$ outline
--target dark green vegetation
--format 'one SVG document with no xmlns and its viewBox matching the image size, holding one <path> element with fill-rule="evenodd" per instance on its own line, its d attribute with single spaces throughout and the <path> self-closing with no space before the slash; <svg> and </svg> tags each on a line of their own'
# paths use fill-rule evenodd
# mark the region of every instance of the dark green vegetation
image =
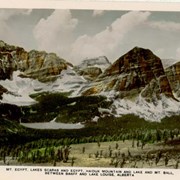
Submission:
<svg viewBox="0 0 180 180">
<path fill-rule="evenodd" d="M 48 93 L 36 94 L 38 95 L 34 94 L 32 97 L 37 100 L 38 103 L 34 105 L 27 107 L 23 107 L 22 110 L 25 113 L 22 117 L 22 121 L 25 122 L 38 122 L 49 121 L 57 117 L 56 121 L 63 122 L 72 122 L 72 123 L 88 121 L 92 119 L 93 117 L 98 116 L 100 115 L 98 109 L 99 107 L 106 108 L 110 106 L 111 102 L 107 101 L 105 97 L 99 96 L 87 96 L 73 97 L 71 98 L 67 97 L 68 93 L 50 93 L 46 92 Z"/>
<path fill-rule="evenodd" d="M 131 114 L 116 118 L 108 113 L 103 118 L 102 116 L 96 124 L 89 121 L 94 117 L 99 115 L 98 107 L 107 108 L 110 106 L 111 102 L 107 101 L 105 97 L 99 96 L 95 96 L 68 98 L 66 94 L 61 94 L 57 93 L 51 94 L 46 93 L 42 94 L 32 95 L 38 102 L 37 104 L 27 107 L 18 107 L 13 105 L 1 104 L 1 108 L 6 107 L 1 113 L 0 122 L 0 159 L 7 165 L 7 158 L 11 157 L 22 163 L 30 162 L 31 163 L 45 163 L 50 162 L 56 165 L 56 162 L 67 162 L 69 153 L 71 150 L 70 146 L 73 144 L 77 144 L 97 142 L 100 147 L 100 142 L 121 141 L 132 140 L 132 147 L 137 146 L 143 149 L 148 144 L 159 143 L 173 147 L 169 150 L 166 151 L 171 154 L 176 154 L 180 153 L 179 143 L 180 145 L 180 116 L 165 117 L 161 122 L 150 122 Z M 66 122 L 85 122 L 85 128 L 80 129 L 62 130 L 64 129 L 54 130 L 38 130 L 25 128 L 18 123 L 19 119 L 25 122 L 50 121 L 57 116 L 57 121 Z M 14 116 L 14 112 L 18 112 L 18 116 Z"/>
<path fill-rule="evenodd" d="M 51 163 L 54 165 L 58 162 L 64 162 L 68 161 L 68 156 L 71 144 L 76 144 L 97 142 L 100 147 L 100 142 L 121 141 L 132 140 L 132 147 L 137 146 L 143 149 L 147 144 L 160 143 L 175 147 L 174 144 L 180 144 L 180 136 L 179 138 L 180 131 L 177 127 L 177 121 L 172 122 L 170 128 L 164 128 L 165 126 L 168 127 L 169 122 L 166 118 L 163 123 L 158 123 L 148 122 L 141 119 L 132 115 L 128 115 L 121 118 L 113 119 L 108 118 L 103 122 L 102 118 L 97 125 L 89 125 L 85 128 L 76 130 L 38 130 L 28 129 L 20 126 L 18 123 L 7 120 L 0 120 L 1 124 L 0 153 L 0 157 L 7 165 L 7 157 L 12 157 L 20 163 Z M 165 150 L 164 154 L 168 152 L 172 155 L 176 155 L 180 153 L 180 148 L 169 149 L 171 150 Z M 159 151 L 151 153 L 155 154 Z"/>
<path fill-rule="evenodd" d="M 4 103 L 0 103 L 0 117 L 2 117 L 10 120 L 17 121 L 18 121 L 21 116 L 22 118 L 23 113 L 22 115 L 21 108 L 15 105 Z"/>
</svg>

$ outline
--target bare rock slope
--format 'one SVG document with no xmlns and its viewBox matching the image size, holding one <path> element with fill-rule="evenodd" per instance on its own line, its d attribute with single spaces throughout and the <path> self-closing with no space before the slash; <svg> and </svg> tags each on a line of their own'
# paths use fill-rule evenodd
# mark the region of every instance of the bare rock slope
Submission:
<svg viewBox="0 0 180 180">
<path fill-rule="evenodd" d="M 166 74 L 168 78 L 173 91 L 174 91 L 174 94 L 175 92 L 177 96 L 180 97 L 180 62 L 178 62 L 169 67 L 165 69 Z"/>
<path fill-rule="evenodd" d="M 68 66 L 72 66 L 71 64 L 67 62 L 63 59 L 59 57 L 54 53 L 47 53 L 44 51 L 39 51 L 33 50 L 29 52 L 20 47 L 13 46 L 7 44 L 2 41 L 0 41 L 0 79 L 3 80 L 7 79 L 11 79 L 13 71 L 19 70 L 22 72 L 21 76 L 23 77 L 27 77 L 37 79 L 41 81 L 47 81 L 55 79 L 55 77 L 61 73 L 61 71 L 67 69 Z"/>
<path fill-rule="evenodd" d="M 172 91 L 168 80 L 163 68 L 160 58 L 153 54 L 150 50 L 137 47 L 135 47 L 127 53 L 119 58 L 102 73 L 95 82 L 94 82 L 88 87 L 83 92 L 84 95 L 98 94 L 98 93 L 111 91 L 113 90 L 119 92 L 119 96 L 121 98 L 135 95 L 140 94 L 144 97 L 151 98 L 152 95 L 155 95 L 159 100 L 161 93 L 169 97 L 173 97 Z"/>
</svg>

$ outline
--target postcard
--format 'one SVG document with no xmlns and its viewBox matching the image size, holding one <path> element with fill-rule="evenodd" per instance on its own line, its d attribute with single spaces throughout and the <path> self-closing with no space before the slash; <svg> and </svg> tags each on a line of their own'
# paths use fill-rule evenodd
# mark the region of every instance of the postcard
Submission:
<svg viewBox="0 0 180 180">
<path fill-rule="evenodd" d="M 11 1 L 18 4 L 4 3 L 0 6 L 0 136 L 0 175 L 5 179 L 31 179 L 35 178 L 52 179 L 66 178 L 115 179 L 120 177 L 129 179 L 152 178 L 177 179 L 180 174 L 180 45 L 180 9 L 177 3 L 151 3 L 95 2 L 78 2 L 44 1 L 30 2 L 26 4 L 21 1 Z"/>
</svg>

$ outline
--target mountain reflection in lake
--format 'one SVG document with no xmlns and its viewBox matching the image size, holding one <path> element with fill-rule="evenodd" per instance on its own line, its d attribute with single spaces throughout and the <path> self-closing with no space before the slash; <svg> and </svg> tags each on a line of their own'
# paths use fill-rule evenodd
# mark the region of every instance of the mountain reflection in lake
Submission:
<svg viewBox="0 0 180 180">
<path fill-rule="evenodd" d="M 26 128 L 41 129 L 80 129 L 84 127 L 85 126 L 79 123 L 74 124 L 66 123 L 51 122 L 53 121 L 50 122 L 45 122 L 29 123 L 19 123 L 23 126 L 28 127 Z"/>
</svg>

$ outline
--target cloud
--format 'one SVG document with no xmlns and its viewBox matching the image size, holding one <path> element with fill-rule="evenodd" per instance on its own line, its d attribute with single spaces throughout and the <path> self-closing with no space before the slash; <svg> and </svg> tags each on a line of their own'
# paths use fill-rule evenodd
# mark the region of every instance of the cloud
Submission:
<svg viewBox="0 0 180 180">
<path fill-rule="evenodd" d="M 15 35 L 11 29 L 6 23 L 6 22 L 0 20 L 1 27 L 0 30 L 0 39 L 4 41 L 9 43 L 13 42 L 17 40 L 15 37 Z"/>
<path fill-rule="evenodd" d="M 156 49 L 154 52 L 154 54 L 155 54 L 160 57 L 162 57 L 165 51 L 165 49 L 163 48 L 158 48 L 160 49 Z"/>
<path fill-rule="evenodd" d="M 151 13 L 148 12 L 130 12 L 125 14 L 119 18 L 115 20 L 112 24 L 102 31 L 93 36 L 84 35 L 77 38 L 73 45 L 72 44 L 71 58 L 76 60 L 77 61 L 81 60 L 88 57 L 88 58 L 103 55 L 108 55 L 112 54 L 122 40 L 123 40 L 124 36 L 136 27 L 146 22 Z"/>
<path fill-rule="evenodd" d="M 70 10 L 56 10 L 46 19 L 40 19 L 40 20 L 35 27 L 33 31 L 34 36 L 36 40 L 38 47 L 39 50 L 45 50 L 49 52 L 55 52 L 62 57 L 66 57 L 67 54 L 69 54 L 69 45 L 71 44 L 73 31 L 78 23 L 77 19 L 72 18 Z"/>
<path fill-rule="evenodd" d="M 92 17 L 93 15 L 93 17 L 102 16 L 103 15 L 105 11 L 103 10 L 94 10 L 93 13 Z"/>
<path fill-rule="evenodd" d="M 150 23 L 149 21 L 147 25 L 152 28 L 161 30 L 166 31 L 175 31 L 179 32 L 180 30 L 180 23 L 173 22 L 161 21 L 151 21 Z"/>
<path fill-rule="evenodd" d="M 14 16 L 23 15 L 28 15 L 32 12 L 31 11 L 29 8 L 28 10 L 24 9 L 18 10 L 20 9 L 0 9 L 0 26 L 1 24 L 0 33 L 0 39 L 8 43 L 13 44 L 19 44 L 20 42 L 21 41 L 17 38 L 16 34 L 9 24 L 8 22 L 10 19 L 16 17 Z"/>
<path fill-rule="evenodd" d="M 74 64 L 77 64 L 84 59 L 96 57 L 101 55 L 105 55 L 113 61 L 118 57 L 129 50 L 131 48 L 138 46 L 151 49 L 156 54 L 160 57 L 165 57 L 171 55 L 174 50 L 169 46 L 163 47 L 168 42 L 173 41 L 174 43 L 174 48 L 177 44 L 176 40 L 174 41 L 174 36 L 170 36 L 166 33 L 176 32 L 178 35 L 180 28 L 180 23 L 177 23 L 169 21 L 150 21 L 148 17 L 152 14 L 149 12 L 132 11 L 125 14 L 116 19 L 112 22 L 105 28 L 99 32 L 93 35 L 86 34 L 82 34 L 82 30 L 77 28 L 82 27 L 78 25 L 78 19 L 73 18 L 70 10 L 54 10 L 46 19 L 42 18 L 36 25 L 33 32 L 36 42 L 38 46 L 38 50 L 44 50 L 48 52 L 55 52 L 60 56 L 70 61 Z M 102 10 L 96 10 L 92 12 L 94 17 L 104 14 L 104 11 Z M 91 24 L 87 22 L 87 25 L 90 26 Z M 175 52 L 174 55 L 175 58 Z"/>
<path fill-rule="evenodd" d="M 176 57 L 179 61 L 180 59 L 180 46 L 179 48 L 177 48 L 176 53 Z"/>
<path fill-rule="evenodd" d="M 0 20 L 3 21 L 1 20 L 5 21 L 14 16 L 19 15 L 28 15 L 33 11 L 30 9 L 0 9 Z"/>
</svg>

